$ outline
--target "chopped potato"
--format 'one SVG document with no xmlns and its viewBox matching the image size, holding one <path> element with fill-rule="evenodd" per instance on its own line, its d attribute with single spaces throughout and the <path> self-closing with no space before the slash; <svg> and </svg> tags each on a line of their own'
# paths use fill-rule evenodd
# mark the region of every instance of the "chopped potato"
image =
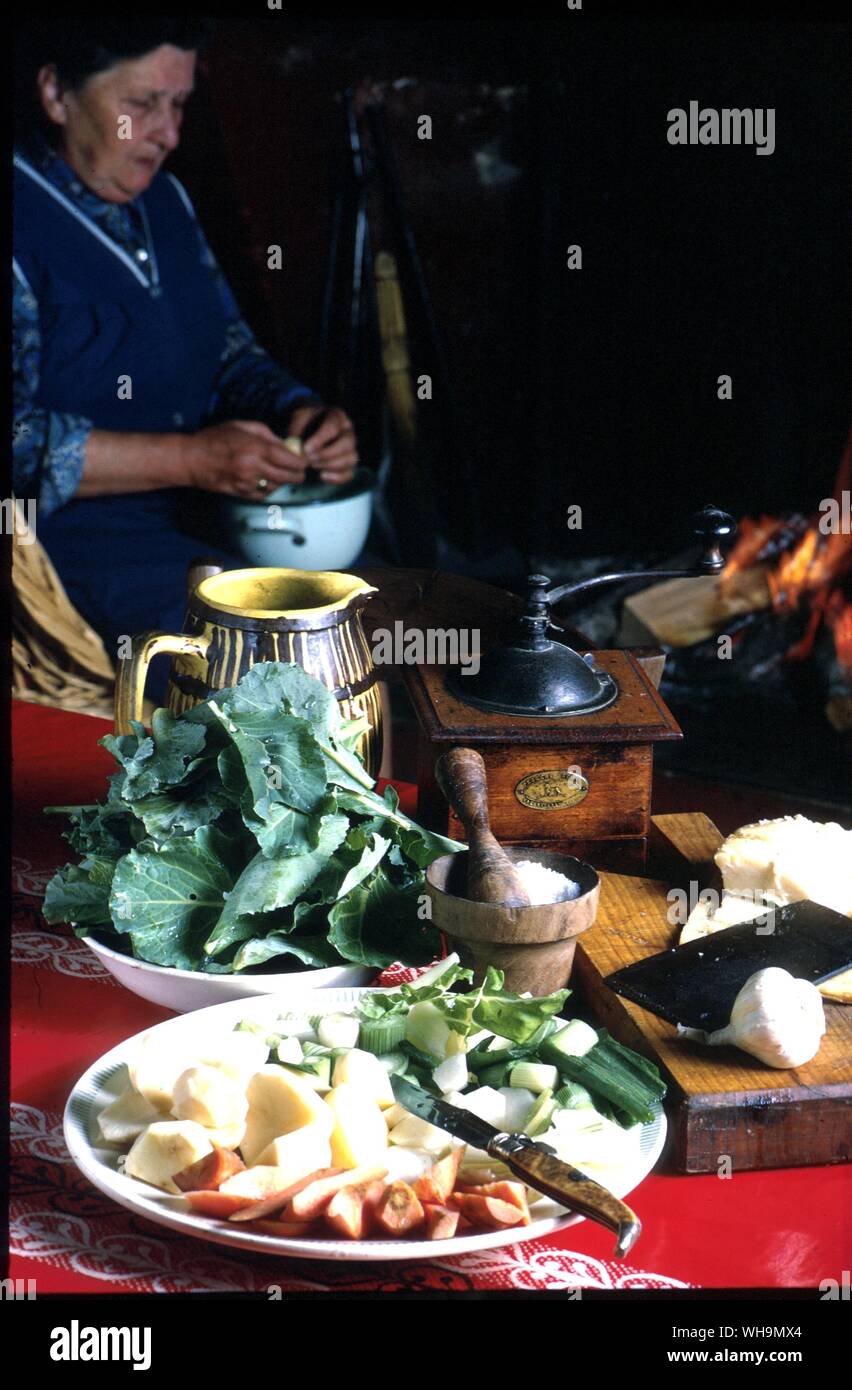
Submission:
<svg viewBox="0 0 852 1390">
<path fill-rule="evenodd" d="M 213 1148 L 208 1135 L 202 1127 L 191 1121 L 159 1121 L 149 1125 L 135 1141 L 125 1161 L 124 1172 L 129 1176 L 149 1183 L 171 1193 L 178 1193 L 179 1189 L 173 1180 L 174 1175 L 211 1152 Z"/>
<path fill-rule="evenodd" d="M 101 1112 L 98 1118 L 99 1129 L 105 1142 L 125 1145 L 133 1141 L 150 1124 L 161 1118 L 161 1113 L 143 1096 L 133 1089 L 128 1089 Z"/>
<path fill-rule="evenodd" d="M 228 1074 L 214 1066 L 201 1065 L 189 1068 L 178 1077 L 173 1090 L 173 1113 L 179 1119 L 189 1119 L 208 1128 L 220 1128 L 243 1124 L 247 1115 L 248 1103 L 244 1088 Z"/>
<path fill-rule="evenodd" d="M 259 1156 L 274 1139 L 314 1123 L 324 1126 L 328 1136 L 335 1121 L 325 1102 L 312 1088 L 296 1075 L 275 1064 L 263 1066 L 252 1078 L 247 1089 L 248 1108 L 245 1132 L 241 1144 L 244 1160 L 250 1165 L 257 1162 Z"/>
<path fill-rule="evenodd" d="M 391 1108 L 396 1104 L 393 1093 L 389 1073 L 374 1054 L 354 1048 L 336 1058 L 332 1078 L 332 1086 L 336 1087 L 342 1084 L 351 1084 L 377 1103 L 383 1110 Z"/>
<path fill-rule="evenodd" d="M 357 1167 L 378 1165 L 383 1160 L 388 1144 L 388 1131 L 377 1102 L 350 1083 L 344 1083 L 330 1090 L 325 1102 L 333 1113 L 334 1127 L 331 1136 L 332 1165 L 348 1169 Z"/>
</svg>

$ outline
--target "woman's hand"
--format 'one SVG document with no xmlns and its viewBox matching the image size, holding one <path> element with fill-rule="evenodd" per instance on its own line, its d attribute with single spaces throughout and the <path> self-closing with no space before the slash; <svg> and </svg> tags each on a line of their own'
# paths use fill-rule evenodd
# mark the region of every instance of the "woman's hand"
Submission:
<svg viewBox="0 0 852 1390">
<path fill-rule="evenodd" d="M 296 408 L 291 415 L 288 426 L 288 434 L 304 438 L 304 451 L 307 463 L 318 470 L 323 481 L 335 484 L 342 484 L 350 480 L 359 461 L 359 457 L 354 428 L 348 417 L 341 409 L 312 405 Z M 305 431 L 317 417 L 322 417 L 321 423 L 305 438 Z"/>
<path fill-rule="evenodd" d="M 199 489 L 261 500 L 282 484 L 303 482 L 307 459 L 289 451 L 269 427 L 257 421 L 233 421 L 209 427 L 183 437 L 182 444 L 185 484 Z"/>
</svg>

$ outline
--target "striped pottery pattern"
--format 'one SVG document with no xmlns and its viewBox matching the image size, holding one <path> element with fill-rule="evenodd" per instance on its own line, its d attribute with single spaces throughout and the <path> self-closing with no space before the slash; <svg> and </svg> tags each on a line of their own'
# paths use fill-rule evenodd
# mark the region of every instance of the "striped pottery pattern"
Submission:
<svg viewBox="0 0 852 1390">
<path fill-rule="evenodd" d="M 299 664 L 335 694 L 345 718 L 367 717 L 371 726 L 358 743 L 358 751 L 370 773 L 376 777 L 381 762 L 382 744 L 382 712 L 377 680 L 359 611 L 355 611 L 333 625 L 317 628 L 289 625 L 281 619 L 263 625 L 255 621 L 243 627 L 242 620 L 223 614 L 221 625 L 191 612 L 184 627 L 189 635 L 208 637 L 209 643 L 206 662 L 182 654 L 173 660 L 167 699 L 168 708 L 175 714 L 182 713 L 215 690 L 232 687 L 247 670 L 257 662 L 274 661 Z"/>
</svg>

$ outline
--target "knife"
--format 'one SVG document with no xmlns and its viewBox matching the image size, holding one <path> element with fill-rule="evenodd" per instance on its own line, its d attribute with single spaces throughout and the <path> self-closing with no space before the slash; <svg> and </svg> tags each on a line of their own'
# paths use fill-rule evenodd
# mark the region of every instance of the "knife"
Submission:
<svg viewBox="0 0 852 1390">
<path fill-rule="evenodd" d="M 831 909 L 806 900 L 768 910 L 764 916 L 717 931 L 636 962 L 606 977 L 604 983 L 619 994 L 668 1021 L 712 1032 L 729 1024 L 734 1000 L 749 978 L 762 969 L 775 965 L 796 977 L 817 984 L 852 966 L 852 920 Z"/>
<path fill-rule="evenodd" d="M 411 1084 L 393 1073 L 390 1078 L 395 1099 L 408 1111 L 504 1163 L 517 1178 L 556 1201 L 613 1230 L 617 1236 L 615 1255 L 622 1258 L 631 1248 L 642 1231 L 641 1222 L 630 1208 L 601 1185 L 578 1170 L 558 1159 L 553 1149 L 521 1135 L 502 1132 L 466 1110 L 437 1099 L 421 1088 Z"/>
</svg>

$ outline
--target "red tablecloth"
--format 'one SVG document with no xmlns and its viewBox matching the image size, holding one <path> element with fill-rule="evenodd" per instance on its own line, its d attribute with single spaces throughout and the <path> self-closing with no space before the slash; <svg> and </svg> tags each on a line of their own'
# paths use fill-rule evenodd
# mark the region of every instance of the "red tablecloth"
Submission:
<svg viewBox="0 0 852 1390">
<path fill-rule="evenodd" d="M 278 1283 L 283 1289 L 520 1288 L 814 1287 L 849 1268 L 849 1169 L 832 1167 L 735 1174 L 731 1179 L 674 1176 L 660 1166 L 630 1197 L 646 1228 L 627 1265 L 611 1261 L 612 1237 L 587 1221 L 561 1234 L 474 1256 L 436 1259 L 427 1265 L 338 1265 L 268 1259 L 191 1240 L 132 1216 L 97 1193 L 72 1166 L 61 1135 L 61 1113 L 73 1083 L 92 1062 L 118 1042 L 170 1015 L 117 986 L 90 951 L 67 930 L 45 927 L 39 904 L 49 875 L 69 857 L 56 819 L 42 816 L 43 805 L 87 802 L 102 797 L 113 759 L 96 742 L 109 726 L 91 718 L 20 704 L 13 707 L 14 845 L 13 875 L 12 1104 L 13 1200 L 10 1214 L 11 1278 L 37 1278 L 39 1292 L 96 1291 L 256 1290 Z M 404 805 L 414 789 L 402 788 Z"/>
</svg>

